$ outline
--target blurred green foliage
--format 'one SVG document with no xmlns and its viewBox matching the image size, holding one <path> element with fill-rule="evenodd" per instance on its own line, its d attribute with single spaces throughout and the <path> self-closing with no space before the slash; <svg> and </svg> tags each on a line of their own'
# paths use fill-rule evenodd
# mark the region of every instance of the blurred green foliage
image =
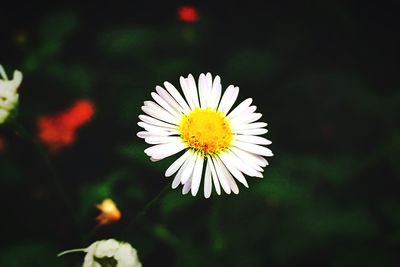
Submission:
<svg viewBox="0 0 400 267">
<path fill-rule="evenodd" d="M 0 139 L 6 143 L 0 149 L 0 195 L 4 210 L 1 231 L 0 266 L 81 266 L 82 254 L 57 258 L 56 253 L 67 249 L 87 246 L 98 239 L 115 238 L 130 242 L 138 251 L 144 266 L 398 266 L 400 239 L 399 165 L 397 160 L 400 147 L 399 110 L 399 81 L 394 74 L 396 46 L 381 47 L 394 30 L 391 16 L 384 9 L 327 1 L 326 6 L 316 2 L 311 7 L 270 4 L 249 7 L 244 4 L 228 10 L 224 4 L 203 4 L 199 6 L 201 17 L 197 23 L 187 24 L 175 19 L 177 4 L 160 3 L 159 10 L 144 4 L 105 6 L 69 5 L 32 12 L 21 18 L 5 17 L 17 25 L 9 29 L 1 45 L 9 50 L 1 62 L 7 69 L 18 68 L 25 74 L 20 93 L 19 121 L 35 136 L 37 117 L 61 112 L 78 98 L 90 99 L 96 107 L 95 118 L 77 132 L 77 142 L 50 157 L 60 177 L 61 192 L 33 145 L 10 126 L 0 126 Z M 248 178 L 250 188 L 240 187 L 239 195 L 214 195 L 205 201 L 201 189 L 197 197 L 183 196 L 180 188 L 168 191 L 144 216 L 134 219 L 144 206 L 172 181 L 163 174 L 174 158 L 153 163 L 142 151 L 148 146 L 134 134 L 140 129 L 136 124 L 142 102 L 150 98 L 151 91 L 166 80 L 178 87 L 180 74 L 207 72 L 221 75 L 223 87 L 233 84 L 240 87 L 240 100 L 251 96 L 268 125 L 274 155 L 264 173 L 264 179 Z M 105 198 L 112 198 L 121 210 L 122 220 L 98 229 L 95 217 L 99 214 L 95 206 Z M 372 28 L 370 19 L 376 15 L 382 20 Z M 25 37 L 16 39 L 16 32 Z M 67 203 L 60 196 L 65 194 Z"/>
</svg>

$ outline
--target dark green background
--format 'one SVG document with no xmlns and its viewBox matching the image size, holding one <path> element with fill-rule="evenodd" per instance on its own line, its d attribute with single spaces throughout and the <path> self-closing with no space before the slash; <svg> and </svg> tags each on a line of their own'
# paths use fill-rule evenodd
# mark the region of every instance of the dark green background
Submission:
<svg viewBox="0 0 400 267">
<path fill-rule="evenodd" d="M 180 1 L 70 3 L 48 5 L 15 3 L 2 4 L 1 21 L 0 63 L 10 72 L 16 68 L 25 73 L 20 92 L 19 122 L 33 134 L 37 133 L 35 123 L 38 116 L 60 112 L 80 98 L 91 99 L 97 108 L 94 119 L 80 130 L 75 144 L 50 158 L 61 178 L 61 187 L 73 212 L 68 212 L 47 167 L 31 143 L 16 132 L 12 126 L 1 126 L 0 133 L 7 142 L 6 151 L 0 154 L 0 179 L 1 227 L 0 266 L 81 266 L 83 254 L 54 257 L 61 250 L 87 246 L 96 240 L 111 237 L 130 242 L 138 250 L 143 266 L 399 266 L 400 237 L 399 166 L 400 138 L 400 105 L 397 27 L 399 5 L 398 1 L 335 1 L 329 0 L 268 3 L 203 2 L 197 5 L 201 19 L 192 25 L 180 22 L 175 14 Z M 264 173 L 264 179 L 248 178 L 250 189 L 240 187 L 239 195 L 214 195 L 206 201 L 202 196 L 182 196 L 179 190 L 171 190 L 140 220 L 133 224 L 128 223 L 171 179 L 164 178 L 164 171 L 173 158 L 152 164 L 142 151 L 147 145 L 135 135 L 139 128 L 136 124 L 142 102 L 150 99 L 150 92 L 166 80 L 178 86 L 179 76 L 191 73 L 195 76 L 208 71 L 221 76 L 223 87 L 233 84 L 240 86 L 240 100 L 252 96 L 270 130 L 266 136 L 274 143 L 270 146 L 275 155 Z M 93 232 L 97 211 L 94 205 L 106 197 L 114 198 L 124 216 L 120 222 Z"/>
</svg>

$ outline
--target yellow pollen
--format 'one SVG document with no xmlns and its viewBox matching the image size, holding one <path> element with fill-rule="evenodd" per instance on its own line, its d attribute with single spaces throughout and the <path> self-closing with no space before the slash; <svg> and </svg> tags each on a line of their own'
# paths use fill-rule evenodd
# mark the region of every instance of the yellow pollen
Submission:
<svg viewBox="0 0 400 267">
<path fill-rule="evenodd" d="M 180 132 L 183 139 L 187 144 L 191 148 L 201 152 L 205 155 L 210 155 L 218 153 L 229 147 L 233 138 L 233 134 L 228 121 L 223 113 L 209 108 L 203 109 L 196 108 L 191 112 L 182 118 L 179 127 Z"/>
</svg>

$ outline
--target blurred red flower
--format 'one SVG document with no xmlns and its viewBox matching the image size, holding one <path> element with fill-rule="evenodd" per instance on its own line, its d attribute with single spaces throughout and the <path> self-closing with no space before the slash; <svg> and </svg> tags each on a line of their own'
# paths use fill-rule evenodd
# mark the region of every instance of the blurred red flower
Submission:
<svg viewBox="0 0 400 267">
<path fill-rule="evenodd" d="M 41 142 L 43 142 L 52 152 L 56 152 L 67 146 L 72 144 L 75 140 L 76 130 L 91 119 L 95 110 L 93 103 L 88 100 L 77 100 L 70 108 L 63 112 L 53 115 L 42 116 L 37 119 L 38 135 Z"/>
<path fill-rule="evenodd" d="M 183 5 L 185 6 L 180 6 L 178 9 L 178 16 L 181 21 L 191 23 L 198 21 L 199 17 L 198 11 L 197 10 L 194 6 L 190 5 Z"/>
</svg>

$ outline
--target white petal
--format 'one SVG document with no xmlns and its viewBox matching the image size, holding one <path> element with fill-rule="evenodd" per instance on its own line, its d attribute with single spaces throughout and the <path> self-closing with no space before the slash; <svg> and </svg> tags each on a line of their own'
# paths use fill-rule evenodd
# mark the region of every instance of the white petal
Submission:
<svg viewBox="0 0 400 267">
<path fill-rule="evenodd" d="M 233 118 L 237 115 L 241 113 L 247 109 L 248 109 L 252 102 L 252 98 L 247 98 L 247 99 L 243 101 L 234 109 L 226 116 L 229 118 Z"/>
<path fill-rule="evenodd" d="M 154 100 L 163 108 L 167 111 L 173 116 L 175 117 L 179 117 L 182 115 L 178 112 L 164 100 L 161 96 L 154 92 L 152 92 L 151 95 Z"/>
<path fill-rule="evenodd" d="M 174 179 L 172 183 L 172 188 L 174 189 L 178 187 L 181 183 L 181 179 L 183 171 L 185 170 L 190 160 L 190 157 L 187 157 L 185 161 L 179 170 Z"/>
<path fill-rule="evenodd" d="M 159 160 L 175 154 L 181 151 L 186 148 L 185 144 L 181 142 L 177 143 L 178 142 L 174 142 L 170 143 L 162 144 L 152 146 L 148 148 L 144 151 L 147 155 L 152 157 L 154 159 Z"/>
<path fill-rule="evenodd" d="M 227 170 L 225 165 L 223 164 L 221 164 L 221 169 L 224 174 L 224 175 L 228 182 L 232 192 L 236 194 L 240 193 L 239 192 L 239 189 L 237 185 L 230 172 Z"/>
<path fill-rule="evenodd" d="M 237 99 L 239 92 L 239 87 L 235 87 L 234 86 L 233 91 L 231 96 L 227 98 L 223 112 L 226 114 L 228 114 L 228 113 L 231 109 Z"/>
<path fill-rule="evenodd" d="M 239 157 L 235 154 L 231 152 L 229 152 L 225 154 L 226 160 L 232 162 L 235 167 L 242 172 L 250 176 L 255 177 L 262 177 L 262 176 L 261 172 L 258 171 L 253 168 L 245 158 L 241 158 Z"/>
<path fill-rule="evenodd" d="M 207 166 L 210 168 L 213 182 L 215 189 L 218 195 L 220 195 L 221 194 L 220 183 L 219 184 L 217 173 L 216 173 L 214 165 L 212 160 L 211 157 L 208 157 L 207 160 Z"/>
<path fill-rule="evenodd" d="M 168 132 L 165 131 L 154 133 L 155 132 L 141 131 L 137 133 L 137 136 L 140 138 L 146 138 L 152 136 L 160 136 L 158 137 L 165 136 L 170 136 L 175 134 L 176 133 Z"/>
<path fill-rule="evenodd" d="M 218 158 L 214 157 L 212 157 L 213 162 L 221 185 L 224 190 L 227 194 L 229 194 L 231 193 L 231 189 L 229 185 L 228 179 L 226 178 L 222 168 L 224 168 L 222 163 Z"/>
<path fill-rule="evenodd" d="M 192 179 L 189 179 L 184 185 L 182 190 L 182 194 L 184 194 L 184 195 L 188 193 L 189 192 L 191 187 Z"/>
<path fill-rule="evenodd" d="M 205 168 L 204 185 L 204 196 L 205 198 L 209 198 L 211 194 L 212 188 L 211 175 L 211 171 L 208 162 L 210 161 L 208 160 L 207 159 L 206 170 Z"/>
<path fill-rule="evenodd" d="M 192 98 L 191 94 L 191 90 L 188 83 L 187 79 L 181 76 L 180 79 L 180 84 L 186 100 L 189 105 L 190 109 L 192 110 L 196 107 L 195 104 L 194 100 Z"/>
<path fill-rule="evenodd" d="M 148 106 L 149 105 L 142 106 L 142 110 L 147 114 L 153 117 L 163 121 L 168 122 L 175 125 L 178 125 L 179 121 L 179 118 L 176 118 L 174 117 L 166 111 L 154 103 L 154 105 Z"/>
<path fill-rule="evenodd" d="M 194 169 L 192 178 L 191 191 L 192 196 L 196 196 L 197 192 L 198 192 L 202 176 L 202 174 L 204 159 L 202 155 L 200 153 L 199 156 L 197 158 Z"/>
<path fill-rule="evenodd" d="M 237 147 L 243 150 L 247 151 L 251 153 L 260 155 L 265 156 L 273 156 L 273 154 L 271 150 L 263 146 L 258 145 L 249 143 L 245 143 L 240 141 L 234 140 L 232 143 L 232 145 Z"/>
<path fill-rule="evenodd" d="M 250 135 L 260 135 L 264 134 L 268 132 L 268 130 L 264 128 L 256 128 L 258 129 L 241 130 L 234 131 L 235 134 Z"/>
<path fill-rule="evenodd" d="M 234 116 L 232 116 L 228 117 L 232 120 L 236 121 L 243 120 L 243 118 L 247 119 L 250 116 L 256 111 L 257 107 L 253 105 L 248 107 L 242 108 L 235 113 Z"/>
<path fill-rule="evenodd" d="M 181 169 L 183 168 L 179 169 L 178 173 L 176 174 L 172 183 L 172 189 L 176 189 L 180 184 L 180 180 L 182 172 Z"/>
<path fill-rule="evenodd" d="M 176 136 L 150 136 L 145 138 L 145 142 L 149 144 L 161 144 L 175 142 L 180 142 L 181 140 L 181 138 Z"/>
<path fill-rule="evenodd" d="M 158 130 L 150 129 L 148 126 L 145 130 L 150 134 L 147 136 L 164 137 L 162 136 L 166 137 L 169 136 L 173 137 L 177 137 L 179 135 L 176 131 L 170 130 L 171 131 L 162 130 Z"/>
<path fill-rule="evenodd" d="M 169 166 L 165 173 L 165 176 L 168 177 L 174 174 L 182 165 L 190 155 L 190 150 L 188 150 L 183 154 Z"/>
<path fill-rule="evenodd" d="M 209 71 L 206 75 L 206 83 L 208 88 L 211 89 L 212 85 L 213 82 L 211 73 Z"/>
<path fill-rule="evenodd" d="M 172 96 L 179 104 L 183 109 L 185 114 L 189 113 L 191 109 L 189 107 L 187 103 L 179 92 L 172 84 L 168 82 L 164 82 L 164 85 L 167 90 Z"/>
<path fill-rule="evenodd" d="M 232 107 L 238 96 L 239 90 L 239 88 L 232 85 L 230 85 L 225 91 L 221 99 L 221 101 L 218 107 L 218 110 L 225 113 L 226 114 L 228 113 L 231 107 Z"/>
<path fill-rule="evenodd" d="M 137 135 L 139 138 L 143 138 L 143 139 L 153 135 L 153 134 L 146 131 L 141 131 L 137 133 Z"/>
<path fill-rule="evenodd" d="M 222 88 L 221 84 L 221 80 L 219 76 L 216 76 L 213 83 L 212 88 L 210 95 L 210 97 L 208 101 L 208 105 L 211 109 L 215 109 L 218 105 L 220 100 L 221 94 L 221 88 Z"/>
<path fill-rule="evenodd" d="M 239 149 L 235 147 L 231 147 L 232 152 L 233 152 L 240 158 L 241 158 L 247 162 L 248 162 L 248 164 L 257 170 L 259 170 L 255 167 L 252 166 L 254 165 L 264 167 L 268 165 L 268 163 L 266 159 L 259 155 L 253 154 L 249 152 Z"/>
<path fill-rule="evenodd" d="M 212 96 L 211 93 L 213 80 L 212 82 L 212 75 L 208 72 L 205 77 L 206 78 L 205 81 L 206 86 L 205 89 L 205 107 L 208 107 L 211 99 L 210 97 Z"/>
<path fill-rule="evenodd" d="M 264 145 L 268 145 L 272 143 L 271 141 L 265 138 L 257 136 L 247 135 L 235 135 L 234 138 L 236 140 L 249 143 Z"/>
<path fill-rule="evenodd" d="M 206 73 L 208 74 L 206 75 L 202 74 L 200 74 L 198 84 L 199 90 L 200 104 L 201 108 L 205 108 L 209 106 L 209 102 L 212 101 L 211 95 L 212 83 L 212 78 L 210 73 Z"/>
<path fill-rule="evenodd" d="M 152 162 L 156 162 L 162 160 L 160 159 L 156 159 L 152 157 L 150 157 L 150 159 Z"/>
<path fill-rule="evenodd" d="M 192 74 L 189 74 L 187 79 L 187 83 L 189 87 L 192 100 L 193 100 L 196 107 L 200 107 L 200 105 L 198 95 L 196 84 L 195 80 Z"/>
<path fill-rule="evenodd" d="M 190 161 L 189 161 L 187 166 L 184 171 L 181 178 L 181 183 L 184 184 L 187 182 L 187 181 L 191 176 L 193 172 L 196 160 L 198 156 L 198 153 L 196 152 L 191 155 L 190 156 Z"/>
<path fill-rule="evenodd" d="M 256 123 L 251 123 L 249 124 L 245 123 L 237 125 L 234 127 L 234 131 L 243 130 L 249 130 L 254 129 L 263 128 L 267 126 L 267 123 L 263 122 L 254 122 Z"/>
<path fill-rule="evenodd" d="M 184 113 L 184 109 L 182 107 L 165 89 L 160 86 L 156 86 L 156 91 L 160 97 L 168 103 L 178 114 L 183 113 Z"/>
<path fill-rule="evenodd" d="M 139 119 L 146 123 L 151 124 L 153 125 L 162 127 L 172 129 L 178 129 L 177 125 L 170 124 L 159 120 L 149 116 L 145 115 L 139 115 Z"/>
<path fill-rule="evenodd" d="M 227 100 L 233 93 L 234 87 L 233 85 L 229 85 L 226 90 L 225 90 L 223 94 L 220 102 L 218 106 L 218 111 L 220 111 L 224 110 Z"/>
<path fill-rule="evenodd" d="M 231 119 L 230 122 L 235 125 L 237 125 L 241 123 L 250 123 L 259 120 L 262 116 L 262 114 L 260 113 L 253 113 L 251 114 L 247 114 L 241 115 Z"/>
<path fill-rule="evenodd" d="M 262 178 L 262 174 L 263 170 L 262 167 L 266 167 L 265 166 L 260 159 L 255 157 L 259 157 L 263 159 L 261 156 L 253 154 L 247 152 L 234 147 L 232 147 L 231 150 L 236 156 L 239 160 L 240 161 L 245 162 L 246 167 L 245 165 L 243 168 L 250 168 L 249 172 L 253 172 L 255 174 L 249 175 L 252 176 Z M 252 171 L 255 170 L 256 172 Z"/>
<path fill-rule="evenodd" d="M 141 127 L 150 132 L 156 133 L 163 132 L 169 132 L 173 134 L 179 135 L 180 134 L 178 130 L 176 129 L 167 128 L 153 125 L 143 122 L 139 122 L 136 124 Z"/>
<path fill-rule="evenodd" d="M 202 73 L 201 73 L 198 80 L 198 88 L 200 101 L 200 105 L 203 110 L 206 106 L 206 79 L 204 74 Z"/>
<path fill-rule="evenodd" d="M 245 186 L 248 188 L 248 184 L 244 176 L 235 166 L 233 162 L 229 160 L 229 159 L 226 155 L 227 152 L 225 152 L 220 154 L 221 161 L 222 161 L 232 175 L 240 182 Z"/>
</svg>

